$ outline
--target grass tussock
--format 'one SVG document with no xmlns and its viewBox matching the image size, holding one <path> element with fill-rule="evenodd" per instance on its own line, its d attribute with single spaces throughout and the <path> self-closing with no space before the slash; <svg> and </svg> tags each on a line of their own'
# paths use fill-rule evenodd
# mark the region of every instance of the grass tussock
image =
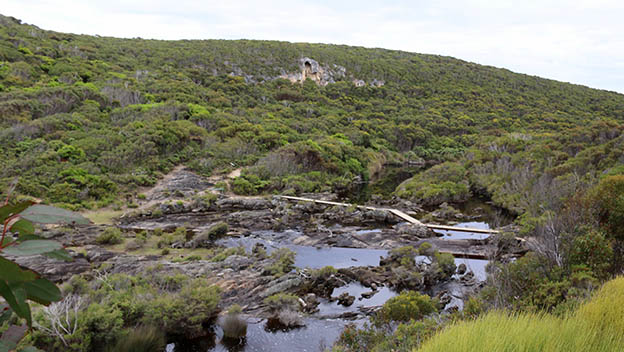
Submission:
<svg viewBox="0 0 624 352">
<path fill-rule="evenodd" d="M 472 321 L 458 323 L 448 327 L 423 345 L 418 351 L 424 352 L 443 351 L 512 351 L 516 352 L 583 351 L 601 352 L 603 351 L 624 351 L 624 278 L 618 278 L 605 284 L 589 302 L 580 307 L 578 311 L 565 318 L 559 318 L 546 314 L 511 314 L 499 311 L 491 312 L 482 317 Z"/>
<path fill-rule="evenodd" d="M 126 338 L 121 339 L 114 348 L 110 349 L 111 352 L 146 352 L 163 351 L 165 348 L 165 337 L 164 332 L 153 326 L 141 326 L 129 332 Z"/>
</svg>

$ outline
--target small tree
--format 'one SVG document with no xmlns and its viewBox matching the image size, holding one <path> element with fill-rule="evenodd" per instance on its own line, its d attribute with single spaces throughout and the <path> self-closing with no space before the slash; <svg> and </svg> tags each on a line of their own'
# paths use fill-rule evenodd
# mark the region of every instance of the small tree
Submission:
<svg viewBox="0 0 624 352">
<path fill-rule="evenodd" d="M 622 267 L 622 256 L 624 253 L 624 175 L 618 175 L 604 178 L 590 191 L 589 195 L 590 203 L 599 222 L 601 227 L 609 238 L 615 240 L 614 251 L 614 269 L 620 271 Z"/>
</svg>

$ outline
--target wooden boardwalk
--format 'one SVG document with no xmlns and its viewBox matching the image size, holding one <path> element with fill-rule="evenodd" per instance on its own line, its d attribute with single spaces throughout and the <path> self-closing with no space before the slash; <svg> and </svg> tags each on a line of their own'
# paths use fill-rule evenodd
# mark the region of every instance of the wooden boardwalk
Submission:
<svg viewBox="0 0 624 352">
<path fill-rule="evenodd" d="M 425 226 L 431 229 L 436 230 L 454 231 L 463 232 L 494 234 L 500 233 L 496 230 L 486 229 L 470 228 L 423 223 L 400 210 L 388 208 L 381 208 L 345 203 L 312 199 L 308 198 L 289 196 L 275 196 L 276 198 L 294 201 L 310 202 L 327 205 L 347 207 L 356 207 L 360 209 L 371 210 L 376 210 L 387 211 L 410 223 Z"/>
</svg>

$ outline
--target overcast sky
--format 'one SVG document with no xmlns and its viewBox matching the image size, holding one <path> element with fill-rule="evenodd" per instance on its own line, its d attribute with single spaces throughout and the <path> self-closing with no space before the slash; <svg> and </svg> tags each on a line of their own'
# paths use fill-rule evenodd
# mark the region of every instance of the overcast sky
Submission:
<svg viewBox="0 0 624 352">
<path fill-rule="evenodd" d="M 446 55 L 477 63 L 507 68 L 513 71 L 624 93 L 624 0 L 582 0 L 550 1 L 516 0 L 376 1 L 372 0 L 346 1 L 337 0 L 319 1 L 284 0 L 267 1 L 115 0 L 98 1 L 46 0 L 2 0 L 1 13 L 50 30 L 107 36 L 167 39 L 259 39 L 342 44 L 403 50 L 413 52 Z"/>
</svg>

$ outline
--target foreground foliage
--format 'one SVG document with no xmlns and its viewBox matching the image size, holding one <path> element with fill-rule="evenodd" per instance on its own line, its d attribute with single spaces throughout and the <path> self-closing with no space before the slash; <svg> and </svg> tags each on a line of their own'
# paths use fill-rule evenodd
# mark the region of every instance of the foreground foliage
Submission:
<svg viewBox="0 0 624 352">
<path fill-rule="evenodd" d="M 570 316 L 559 318 L 545 314 L 511 314 L 499 311 L 493 311 L 473 321 L 461 322 L 450 326 L 428 341 L 417 351 L 475 351 L 479 350 L 498 351 L 504 350 L 525 351 L 621 351 L 624 347 L 623 319 L 624 311 L 624 278 L 617 278 L 605 284 L 592 299 Z"/>
<path fill-rule="evenodd" d="M 198 338 L 207 334 L 207 329 L 216 319 L 220 297 L 219 287 L 209 285 L 202 279 L 193 279 L 181 274 L 161 275 L 153 269 L 148 269 L 142 276 L 131 276 L 123 274 L 109 274 L 104 270 L 98 272 L 95 280 L 88 282 L 80 276 L 74 276 L 70 282 L 64 286 L 65 299 L 50 308 L 41 311 L 34 317 L 38 328 L 32 335 L 31 342 L 47 351 L 106 351 L 109 346 L 117 345 L 124 348 L 142 343 L 159 345 L 166 335 L 169 339 L 173 337 Z M 145 326 L 139 330 L 151 333 L 142 337 L 131 331 L 138 326 Z M 155 335 L 150 327 L 156 327 L 160 333 Z M 58 314 L 64 318 L 57 322 Z"/>
<path fill-rule="evenodd" d="M 35 302 L 47 306 L 54 302 L 58 301 L 62 298 L 60 290 L 51 282 L 36 272 L 18 265 L 12 258 L 39 255 L 44 255 L 56 259 L 68 260 L 72 259 L 59 242 L 48 240 L 34 234 L 35 230 L 33 222 L 42 224 L 61 223 L 88 223 L 89 221 L 78 214 L 73 213 L 66 210 L 44 205 L 35 204 L 30 201 L 22 201 L 10 205 L 8 197 L 0 209 L 0 221 L 3 225 L 0 240 L 0 296 L 4 299 L 0 304 L 0 327 L 8 323 L 14 314 L 18 319 L 8 326 L 13 330 L 12 338 L 5 338 L 4 333 L 0 342 L 0 351 L 6 351 L 14 349 L 25 332 L 25 328 L 18 327 L 21 319 L 25 320 L 28 328 L 32 327 L 31 303 Z"/>
</svg>

